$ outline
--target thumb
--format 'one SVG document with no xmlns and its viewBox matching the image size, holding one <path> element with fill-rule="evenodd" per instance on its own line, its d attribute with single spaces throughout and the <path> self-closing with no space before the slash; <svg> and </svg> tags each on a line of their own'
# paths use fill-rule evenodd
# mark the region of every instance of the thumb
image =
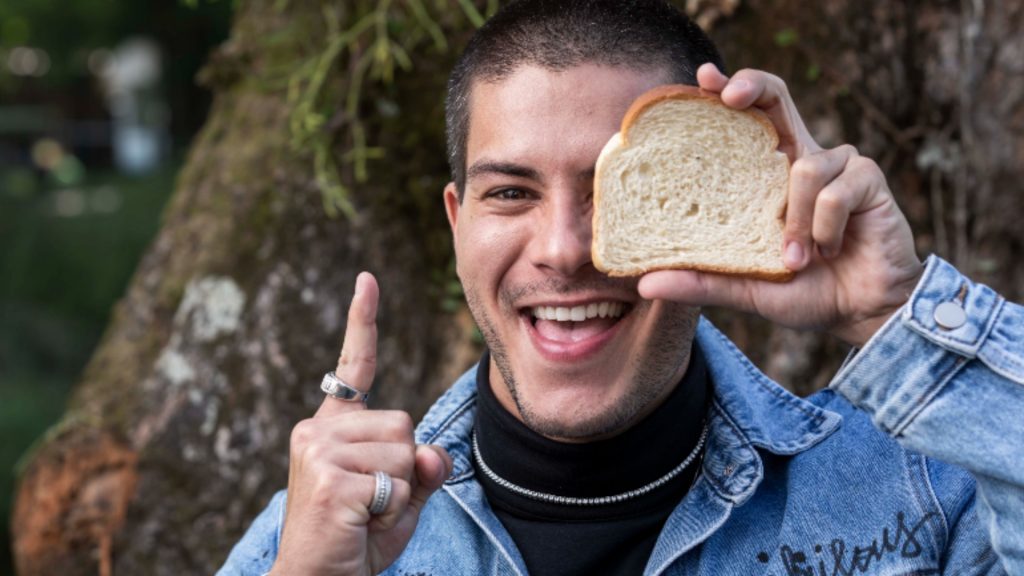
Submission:
<svg viewBox="0 0 1024 576">
<path fill-rule="evenodd" d="M 688 270 L 668 270 L 648 273 L 641 278 L 638 285 L 638 291 L 641 297 L 648 299 L 659 299 L 670 300 L 696 306 L 708 304 L 707 300 L 716 293 L 708 285 L 708 278 L 700 272 Z"/>
<path fill-rule="evenodd" d="M 744 311 L 754 311 L 752 292 L 755 284 L 765 284 L 760 281 L 689 270 L 668 270 L 649 273 L 641 278 L 638 285 L 638 292 L 644 299 L 663 299 L 682 303 L 691 306 L 723 306 Z"/>
<path fill-rule="evenodd" d="M 410 499 L 410 505 L 420 510 L 431 495 L 448 479 L 452 472 L 452 460 L 444 448 L 436 445 L 420 445 L 416 447 L 415 460 L 415 481 Z"/>
</svg>

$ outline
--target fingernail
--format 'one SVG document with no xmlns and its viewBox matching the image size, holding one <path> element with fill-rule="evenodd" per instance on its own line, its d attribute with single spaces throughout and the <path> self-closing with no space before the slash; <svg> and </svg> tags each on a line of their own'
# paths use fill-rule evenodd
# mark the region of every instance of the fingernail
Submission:
<svg viewBox="0 0 1024 576">
<path fill-rule="evenodd" d="M 786 246 L 784 255 L 787 263 L 792 266 L 799 266 L 803 263 L 804 257 L 804 251 L 802 245 L 796 241 L 789 241 Z"/>
<path fill-rule="evenodd" d="M 355 284 L 354 292 L 354 296 L 358 296 L 362 290 L 364 281 L 364 273 L 360 272 L 357 276 Z"/>
</svg>

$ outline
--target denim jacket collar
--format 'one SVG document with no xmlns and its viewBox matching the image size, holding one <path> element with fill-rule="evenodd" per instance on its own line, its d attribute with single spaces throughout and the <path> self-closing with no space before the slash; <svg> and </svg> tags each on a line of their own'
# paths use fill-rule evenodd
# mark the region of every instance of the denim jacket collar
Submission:
<svg viewBox="0 0 1024 576">
<path fill-rule="evenodd" d="M 776 455 L 793 455 L 809 449 L 831 435 L 841 424 L 841 416 L 812 404 L 788 392 L 761 372 L 719 331 L 702 317 L 697 333 L 698 344 L 705 355 L 714 390 L 714 399 L 711 411 L 708 447 L 703 464 L 702 475 L 721 497 L 735 504 L 741 504 L 752 494 L 763 476 L 762 461 L 756 450 L 760 448 Z"/>
<path fill-rule="evenodd" d="M 716 403 L 735 429 L 752 445 L 778 455 L 792 455 L 803 451 L 822 441 L 838 428 L 841 422 L 840 415 L 821 408 L 790 393 L 761 372 L 719 331 L 702 317 L 697 334 L 698 342 L 707 357 L 709 370 L 714 386 Z"/>
</svg>

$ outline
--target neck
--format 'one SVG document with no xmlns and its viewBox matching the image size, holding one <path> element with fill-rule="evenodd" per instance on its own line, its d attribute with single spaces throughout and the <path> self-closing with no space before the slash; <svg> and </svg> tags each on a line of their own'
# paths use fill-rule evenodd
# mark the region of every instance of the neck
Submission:
<svg viewBox="0 0 1024 576">
<path fill-rule="evenodd" d="M 489 362 L 482 362 L 478 373 L 479 405 L 477 416 L 477 435 L 481 452 L 489 467 L 509 481 L 535 490 L 583 497 L 600 496 L 629 491 L 659 478 L 677 466 L 696 446 L 707 411 L 708 382 L 702 359 L 695 353 L 688 369 L 674 385 L 666 386 L 665 396 L 642 416 L 638 416 L 628 427 L 609 437 L 581 442 L 564 442 L 537 434 L 523 423 L 520 414 L 499 399 L 500 387 L 492 391 Z"/>
</svg>

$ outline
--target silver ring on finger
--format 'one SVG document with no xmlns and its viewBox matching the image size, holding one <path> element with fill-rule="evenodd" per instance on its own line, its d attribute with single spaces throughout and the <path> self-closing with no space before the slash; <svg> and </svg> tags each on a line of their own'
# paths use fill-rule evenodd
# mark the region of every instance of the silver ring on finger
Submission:
<svg viewBox="0 0 1024 576">
<path fill-rule="evenodd" d="M 321 383 L 321 390 L 332 397 L 343 401 L 352 402 L 360 402 L 367 403 L 370 394 L 359 391 L 337 376 L 334 371 L 329 371 L 324 376 Z"/>
<path fill-rule="evenodd" d="M 393 489 L 393 484 L 391 476 L 384 472 L 380 471 L 374 472 L 375 484 L 374 496 L 368 508 L 370 515 L 378 515 L 383 513 L 386 509 L 390 501 Z"/>
</svg>

